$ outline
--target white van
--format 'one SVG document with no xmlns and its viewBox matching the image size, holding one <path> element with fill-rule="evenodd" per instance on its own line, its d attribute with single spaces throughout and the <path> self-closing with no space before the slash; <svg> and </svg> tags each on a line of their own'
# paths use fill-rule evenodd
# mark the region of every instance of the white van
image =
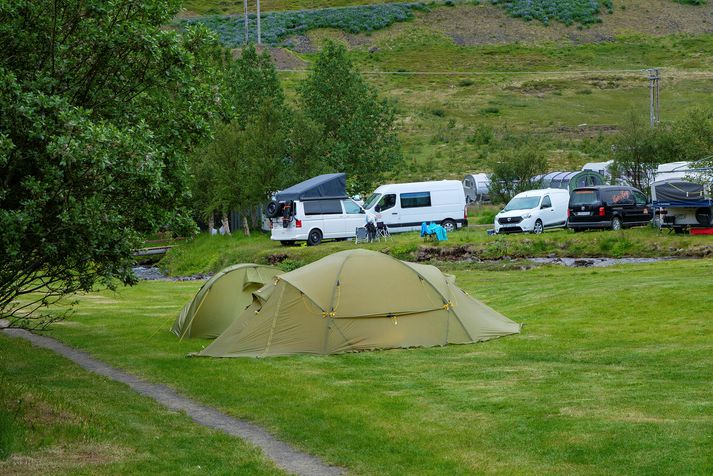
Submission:
<svg viewBox="0 0 713 476">
<path fill-rule="evenodd" d="M 324 239 L 342 239 L 354 237 L 356 228 L 366 226 L 366 214 L 360 205 L 346 195 L 345 188 L 346 178 L 344 173 L 320 175 L 294 185 L 275 194 L 274 200 L 267 206 L 266 215 L 270 218 L 271 240 L 279 241 L 284 245 L 291 245 L 298 241 L 306 241 L 309 246 L 317 245 Z"/>
<path fill-rule="evenodd" d="M 460 181 L 454 180 L 436 181 L 382 185 L 376 189 L 364 204 L 364 209 L 369 213 L 377 216 L 377 220 L 385 223 L 391 233 L 405 231 L 420 230 L 422 222 L 434 222 L 440 224 L 449 232 L 467 225 L 467 216 L 464 189 Z"/>
<path fill-rule="evenodd" d="M 495 217 L 494 225 L 496 233 L 530 232 L 538 234 L 549 228 L 566 228 L 569 197 L 568 190 L 551 188 L 527 191 L 516 195 Z"/>
<path fill-rule="evenodd" d="M 298 241 L 306 241 L 309 246 L 318 245 L 324 239 L 341 239 L 354 237 L 356 228 L 365 226 L 366 218 L 364 210 L 351 198 L 337 198 L 331 199 L 296 200 L 292 202 L 294 209 L 290 214 L 289 218 L 273 221 L 272 226 L 271 239 L 279 241 L 284 245 L 291 245 Z"/>
</svg>

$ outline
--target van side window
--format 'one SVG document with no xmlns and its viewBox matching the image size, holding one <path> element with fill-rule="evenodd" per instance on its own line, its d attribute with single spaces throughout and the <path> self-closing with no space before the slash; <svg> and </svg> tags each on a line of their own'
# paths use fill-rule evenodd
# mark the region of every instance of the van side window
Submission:
<svg viewBox="0 0 713 476">
<path fill-rule="evenodd" d="M 362 210 L 360 206 L 351 200 L 343 200 L 342 202 L 344 206 L 344 209 L 345 213 L 350 214 L 358 214 L 362 213 Z"/>
<path fill-rule="evenodd" d="M 544 208 L 550 208 L 552 207 L 551 200 L 549 196 L 550 195 L 547 195 L 543 198 L 541 207 Z"/>
<path fill-rule="evenodd" d="M 468 188 L 472 188 L 472 183 L 469 179 L 465 179 L 464 182 L 465 187 Z"/>
<path fill-rule="evenodd" d="M 402 193 L 400 196 L 401 204 L 401 208 L 408 208 L 427 207 L 431 206 L 431 199 L 430 192 L 416 192 L 412 193 Z"/>
<path fill-rule="evenodd" d="M 303 203 L 305 215 L 338 214 L 342 214 L 341 200 L 310 200 Z"/>
<path fill-rule="evenodd" d="M 386 194 L 379 200 L 378 205 L 380 206 L 380 210 L 383 211 L 387 210 L 394 207 L 396 203 L 396 195 L 394 194 Z"/>
<path fill-rule="evenodd" d="M 645 195 L 642 193 L 638 191 L 633 191 L 636 206 L 642 206 L 646 205 L 648 201 Z"/>
<path fill-rule="evenodd" d="M 620 205 L 634 205 L 634 200 L 632 194 L 629 190 L 619 190 L 614 192 L 612 199 L 613 204 Z"/>
</svg>

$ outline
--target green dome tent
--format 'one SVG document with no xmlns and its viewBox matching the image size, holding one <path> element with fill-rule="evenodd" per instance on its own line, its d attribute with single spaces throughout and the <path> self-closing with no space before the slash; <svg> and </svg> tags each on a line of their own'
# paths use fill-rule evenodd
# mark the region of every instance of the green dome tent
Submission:
<svg viewBox="0 0 713 476">
<path fill-rule="evenodd" d="M 196 355 L 219 357 L 254 357 L 296 354 L 330 354 L 361 350 L 445 345 L 451 343 L 472 343 L 520 332 L 520 326 L 467 294 L 455 285 L 455 279 L 432 266 L 404 262 L 379 252 L 357 249 L 336 253 L 291 272 L 280 275 L 273 282 L 255 292 L 252 304 L 212 343 Z"/>
<path fill-rule="evenodd" d="M 276 275 L 283 272 L 277 268 L 253 264 L 239 264 L 224 269 L 217 273 L 205 283 L 190 302 L 186 304 L 173 324 L 171 331 L 179 337 L 216 338 L 252 303 L 252 293 L 273 280 Z"/>
</svg>

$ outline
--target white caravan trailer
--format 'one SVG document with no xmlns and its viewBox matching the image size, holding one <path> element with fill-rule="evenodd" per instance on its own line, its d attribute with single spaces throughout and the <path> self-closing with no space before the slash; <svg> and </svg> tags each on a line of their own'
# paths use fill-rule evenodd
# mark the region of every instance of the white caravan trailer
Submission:
<svg viewBox="0 0 713 476">
<path fill-rule="evenodd" d="M 611 180 L 611 174 L 610 170 L 613 163 L 613 160 L 602 162 L 594 162 L 585 164 L 582 168 L 583 172 L 585 170 L 593 171 L 598 173 L 605 177 L 609 180 Z"/>
<path fill-rule="evenodd" d="M 467 217 L 464 190 L 461 182 L 454 180 L 436 181 L 382 185 L 376 189 L 364 204 L 364 209 L 369 213 L 376 215 L 378 221 L 383 221 L 388 227 L 391 233 L 405 231 L 420 230 L 422 222 L 441 224 L 448 232 L 467 225 Z"/>
<path fill-rule="evenodd" d="M 678 161 L 670 163 L 660 164 L 654 174 L 655 181 L 661 181 L 671 179 L 678 179 L 698 181 L 709 181 L 713 176 L 713 171 L 710 167 L 706 167 L 695 162 Z"/>
<path fill-rule="evenodd" d="M 489 193 L 490 191 L 490 180 L 487 174 L 483 173 L 479 173 L 477 174 L 469 174 L 465 176 L 462 182 L 467 204 L 468 203 L 479 202 L 485 202 L 490 201 Z"/>
</svg>

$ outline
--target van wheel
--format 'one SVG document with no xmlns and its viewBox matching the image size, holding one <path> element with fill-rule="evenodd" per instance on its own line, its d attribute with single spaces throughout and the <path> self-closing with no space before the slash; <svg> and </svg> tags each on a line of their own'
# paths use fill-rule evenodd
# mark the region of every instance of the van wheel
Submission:
<svg viewBox="0 0 713 476">
<path fill-rule="evenodd" d="M 308 246 L 315 246 L 321 243 L 322 237 L 323 237 L 322 232 L 318 229 L 314 229 L 310 231 L 307 241 Z"/>
<path fill-rule="evenodd" d="M 446 231 L 450 233 L 456 230 L 457 226 L 456 222 L 450 219 L 445 219 L 441 224 Z"/>
<path fill-rule="evenodd" d="M 293 246 L 295 243 L 295 241 L 293 240 L 282 240 L 280 242 L 282 246 Z"/>
<path fill-rule="evenodd" d="M 612 220 L 611 229 L 615 231 L 621 230 L 622 228 L 622 223 L 620 218 L 618 217 L 614 217 Z"/>
<path fill-rule="evenodd" d="M 541 220 L 537 219 L 535 223 L 533 229 L 533 233 L 536 234 L 542 234 L 544 230 L 543 224 Z"/>
</svg>

